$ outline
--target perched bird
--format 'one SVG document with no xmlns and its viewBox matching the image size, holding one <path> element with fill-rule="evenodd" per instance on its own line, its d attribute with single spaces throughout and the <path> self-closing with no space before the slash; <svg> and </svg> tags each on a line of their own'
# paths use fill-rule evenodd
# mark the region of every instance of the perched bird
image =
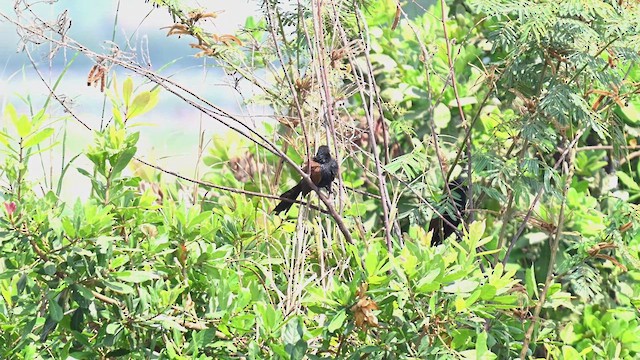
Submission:
<svg viewBox="0 0 640 360">
<path fill-rule="evenodd" d="M 436 215 L 431 221 L 429 225 L 429 231 L 433 230 L 433 236 L 431 242 L 433 246 L 441 244 L 444 240 L 454 233 L 458 226 L 463 220 L 457 216 L 459 212 L 462 215 L 465 208 L 467 199 L 466 194 L 466 189 L 462 184 L 464 179 L 460 178 L 452 181 L 448 184 L 449 188 L 453 197 L 453 204 L 457 210 L 457 212 L 451 205 L 451 201 L 450 197 L 445 195 L 445 200 L 450 206 L 444 206 L 452 211 L 442 211 L 443 218 L 447 220 L 453 227 L 448 224 L 440 217 Z M 447 195 L 446 188 L 443 192 Z"/>
<path fill-rule="evenodd" d="M 329 192 L 332 183 L 338 172 L 338 163 L 330 156 L 329 146 L 323 145 L 318 148 L 316 155 L 311 159 L 309 164 L 305 163 L 302 168 L 310 177 L 313 183 L 320 188 L 326 188 Z M 307 195 L 311 190 L 310 186 L 303 178 L 297 185 L 282 194 L 280 198 L 285 198 L 275 207 L 274 212 L 277 214 L 281 212 L 289 210 L 292 205 L 300 194 Z"/>
</svg>

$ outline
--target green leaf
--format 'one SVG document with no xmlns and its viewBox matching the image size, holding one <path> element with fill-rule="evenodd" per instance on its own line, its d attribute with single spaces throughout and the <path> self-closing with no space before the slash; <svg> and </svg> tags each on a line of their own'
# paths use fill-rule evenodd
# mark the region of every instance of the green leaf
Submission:
<svg viewBox="0 0 640 360">
<path fill-rule="evenodd" d="M 430 271 L 424 276 L 420 280 L 415 287 L 416 288 L 416 292 L 421 293 L 426 293 L 431 292 L 436 290 L 440 287 L 441 283 L 436 280 L 440 274 L 441 271 L 440 268 L 435 268 Z"/>
<path fill-rule="evenodd" d="M 27 273 L 23 273 L 20 277 L 16 285 L 16 290 L 18 295 L 20 295 L 24 290 L 26 286 L 27 280 L 28 278 Z"/>
<path fill-rule="evenodd" d="M 82 332 L 83 328 L 82 324 L 83 322 L 84 316 L 83 309 L 81 308 L 77 308 L 74 312 L 71 318 L 70 328 L 73 330 Z"/>
<path fill-rule="evenodd" d="M 560 330 L 559 334 L 562 341 L 567 344 L 572 344 L 577 340 L 579 340 L 579 338 L 574 331 L 574 327 L 573 323 L 570 322 Z"/>
<path fill-rule="evenodd" d="M 517 302 L 518 298 L 516 295 L 500 295 L 502 296 L 497 296 L 493 299 L 496 303 L 503 304 L 514 304 Z"/>
<path fill-rule="evenodd" d="M 628 124 L 632 126 L 636 127 L 640 121 L 640 100 L 634 97 L 628 101 L 627 106 L 623 107 L 616 107 L 615 112 L 617 114 Z"/>
<path fill-rule="evenodd" d="M 462 97 L 464 98 L 460 98 L 460 102 L 461 106 L 464 106 L 476 104 L 478 101 L 476 97 Z M 449 107 L 457 107 L 458 103 L 456 99 L 452 99 L 448 104 Z"/>
<path fill-rule="evenodd" d="M 287 353 L 287 352 L 284 345 L 279 343 L 271 342 L 270 341 L 269 346 L 269 347 L 277 357 L 275 358 L 279 358 L 284 359 L 290 358 L 291 354 Z"/>
<path fill-rule="evenodd" d="M 476 342 L 476 354 L 478 359 L 485 360 L 492 360 L 497 358 L 497 355 L 496 355 L 488 349 L 487 344 L 488 335 L 486 331 L 481 331 L 478 335 Z"/>
<path fill-rule="evenodd" d="M 13 304 L 12 292 L 12 288 L 8 286 L 4 286 L 4 284 L 0 284 L 0 293 L 5 302 L 11 307 Z"/>
<path fill-rule="evenodd" d="M 303 359 L 308 347 L 307 343 L 304 339 L 303 319 L 298 318 L 294 318 L 286 324 L 282 332 L 282 340 L 285 345 L 285 349 L 289 355 L 289 359 L 295 360 L 299 359 Z"/>
<path fill-rule="evenodd" d="M 438 129 L 442 129 L 447 127 L 451 119 L 451 113 L 448 107 L 444 103 L 439 103 L 434 109 L 434 124 Z"/>
<path fill-rule="evenodd" d="M 111 274 L 119 280 L 130 283 L 140 283 L 161 278 L 158 275 L 151 272 L 145 271 L 124 271 L 120 272 L 115 272 Z"/>
<path fill-rule="evenodd" d="M 364 264 L 367 276 L 372 276 L 376 274 L 376 270 L 378 269 L 379 258 L 378 260 L 378 246 L 373 246 L 371 250 L 367 252 L 366 256 L 365 254 Z"/>
<path fill-rule="evenodd" d="M 484 221 L 474 221 L 473 223 L 469 225 L 469 235 L 468 235 L 471 248 L 475 248 L 480 245 L 478 245 L 485 231 L 485 225 Z"/>
<path fill-rule="evenodd" d="M 486 284 L 480 288 L 481 292 L 480 297 L 483 300 L 489 300 L 493 298 L 496 295 L 497 291 L 496 287 L 492 285 L 488 284 Z"/>
<path fill-rule="evenodd" d="M 264 328 L 267 333 L 270 334 L 274 332 L 279 324 L 279 321 L 281 321 L 282 317 L 281 311 L 273 308 L 272 304 L 259 303 L 255 303 L 254 306 L 255 311 L 259 314 Z"/>
<path fill-rule="evenodd" d="M 562 346 L 562 358 L 565 360 L 579 360 L 583 359 L 583 358 L 578 351 L 574 348 L 570 346 L 566 345 Z"/>
<path fill-rule="evenodd" d="M 126 294 L 132 294 L 134 293 L 134 289 L 130 286 L 122 283 L 103 280 L 104 284 L 110 289 L 119 293 Z"/>
<path fill-rule="evenodd" d="M 328 331 L 332 333 L 342 327 L 347 317 L 346 311 L 343 309 L 332 319 L 327 328 Z"/>
<path fill-rule="evenodd" d="M 63 310 L 59 304 L 55 301 L 49 301 L 49 305 L 48 310 L 50 316 L 53 321 L 59 322 L 63 317 Z"/>
<path fill-rule="evenodd" d="M 410 280 L 417 271 L 418 262 L 418 258 L 412 254 L 406 246 L 401 250 L 401 257 L 397 259 L 399 261 L 402 268 Z"/>
<path fill-rule="evenodd" d="M 443 283 L 447 283 L 455 281 L 464 277 L 468 273 L 459 265 L 455 265 L 449 269 L 449 272 L 445 274 L 444 275 L 440 281 Z"/>
<path fill-rule="evenodd" d="M 193 228 L 201 224 L 204 220 L 209 219 L 212 215 L 210 211 L 204 211 L 194 217 L 191 217 L 188 221 L 186 227 L 189 229 Z"/>
<path fill-rule="evenodd" d="M 0 131 L 0 143 L 1 143 L 6 146 L 10 145 L 9 144 L 9 141 L 12 140 L 11 136 L 6 133 L 2 131 Z"/>
<path fill-rule="evenodd" d="M 15 123 L 17 120 L 18 122 L 18 116 L 14 106 L 10 103 L 6 105 L 5 110 L 5 116 L 8 116 L 11 121 Z"/>
<path fill-rule="evenodd" d="M 367 209 L 366 204 L 360 203 L 353 203 L 346 209 L 345 210 L 345 215 L 356 218 L 364 216 L 367 212 Z M 355 186 L 356 189 L 359 186 Z"/>
<path fill-rule="evenodd" d="M 83 298 L 87 300 L 92 300 L 95 298 L 93 294 L 89 289 L 82 285 L 78 284 L 77 284 L 75 285 L 74 285 L 76 292 Z"/>
<path fill-rule="evenodd" d="M 116 358 L 125 356 L 131 353 L 133 351 L 130 349 L 125 349 L 121 348 L 109 352 L 106 354 L 105 355 L 106 358 Z"/>
<path fill-rule="evenodd" d="M 126 108 L 129 108 L 130 104 L 130 100 L 133 89 L 133 81 L 130 76 L 124 81 L 123 86 L 123 96 L 124 104 Z"/>
<path fill-rule="evenodd" d="M 43 327 L 42 326 L 42 331 L 40 337 L 40 341 L 43 342 L 45 341 L 50 333 L 55 330 L 59 322 L 59 319 L 58 321 L 54 320 L 51 316 L 48 316 L 45 321 L 45 323 Z"/>
<path fill-rule="evenodd" d="M 29 136 L 22 146 L 25 149 L 39 144 L 43 141 L 50 137 L 54 133 L 54 129 L 52 128 L 46 128 L 30 136 Z"/>
<path fill-rule="evenodd" d="M 526 270 L 525 279 L 525 283 L 526 289 L 528 294 L 531 299 L 538 298 L 539 298 L 538 289 L 535 277 L 535 271 L 533 263 L 530 268 Z"/>
<path fill-rule="evenodd" d="M 53 262 L 49 261 L 47 261 L 44 265 L 43 267 L 44 273 L 48 275 L 52 275 L 56 273 L 56 266 Z"/>
<path fill-rule="evenodd" d="M 112 258 L 109 264 L 109 268 L 113 270 L 117 269 L 121 266 L 127 263 L 131 260 L 130 256 L 122 255 L 123 256 L 119 256 Z"/>
<path fill-rule="evenodd" d="M 460 312 L 466 309 L 467 308 L 466 305 L 464 298 L 460 295 L 458 295 L 454 301 L 455 307 L 456 312 Z"/>
<path fill-rule="evenodd" d="M 131 160 L 137 151 L 137 147 L 131 147 L 122 152 L 118 158 L 117 162 L 113 166 L 111 176 L 112 178 L 117 176 L 124 170 Z"/>
<path fill-rule="evenodd" d="M 465 304 L 467 308 L 473 305 L 479 298 L 482 292 L 481 289 L 477 289 L 465 300 Z"/>
<path fill-rule="evenodd" d="M 122 114 L 120 110 L 120 109 L 115 106 L 112 106 L 112 113 L 115 121 L 118 126 L 124 126 L 124 123 Z"/>
<path fill-rule="evenodd" d="M 150 104 L 152 100 L 152 96 L 150 92 L 146 91 L 137 95 L 134 99 L 131 105 L 128 110 L 126 118 L 128 120 L 140 115 L 148 111 L 147 108 Z"/>
<path fill-rule="evenodd" d="M 621 171 L 617 171 L 616 173 L 619 179 L 624 185 L 630 189 L 635 190 L 640 190 L 640 186 L 628 175 L 625 173 Z"/>
<path fill-rule="evenodd" d="M 32 129 L 32 125 L 29 119 L 26 115 L 21 115 L 14 121 L 13 122 L 14 125 L 18 134 L 21 138 L 24 138 L 30 134 Z"/>
<path fill-rule="evenodd" d="M 454 282 L 453 284 L 443 287 L 442 291 L 450 293 L 469 293 L 475 290 L 478 286 L 478 282 L 471 280 L 462 280 Z"/>
</svg>

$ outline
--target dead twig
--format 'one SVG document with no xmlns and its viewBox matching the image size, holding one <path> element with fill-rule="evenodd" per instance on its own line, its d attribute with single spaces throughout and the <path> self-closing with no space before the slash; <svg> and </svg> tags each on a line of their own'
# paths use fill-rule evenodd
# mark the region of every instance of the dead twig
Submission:
<svg viewBox="0 0 640 360">
<path fill-rule="evenodd" d="M 282 158 L 291 166 L 295 168 L 304 180 L 308 183 L 310 188 L 317 193 L 322 202 L 327 206 L 329 214 L 333 218 L 344 237 L 350 243 L 354 242 L 346 225 L 329 200 L 312 181 L 309 175 L 271 141 L 243 122 L 225 110 L 208 101 L 187 88 L 150 70 L 112 56 L 97 54 L 69 37 L 65 37 L 65 42 L 46 35 L 37 33 L 43 39 L 59 46 L 80 52 L 91 58 L 106 58 L 114 64 L 143 76 L 152 82 L 158 85 L 208 116 L 220 122 L 229 128 L 237 132 L 249 140 Z M 0 16 L 21 29 L 30 33 L 35 31 L 0 12 Z"/>
</svg>

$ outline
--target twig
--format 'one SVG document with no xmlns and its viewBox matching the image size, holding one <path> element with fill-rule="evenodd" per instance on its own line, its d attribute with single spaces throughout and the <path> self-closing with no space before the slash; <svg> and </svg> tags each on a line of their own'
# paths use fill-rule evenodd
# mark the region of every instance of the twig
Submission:
<svg viewBox="0 0 640 360">
<path fill-rule="evenodd" d="M 511 240 L 508 248 L 502 262 L 503 265 L 506 265 L 509 259 L 512 250 L 520 236 L 526 227 L 527 223 L 533 212 L 533 210 L 539 201 L 541 197 L 544 192 L 544 187 L 540 187 L 524 218 L 522 223 L 518 230 Z M 565 158 L 573 148 L 576 144 L 584 132 L 585 132 L 586 128 L 582 128 L 577 131 L 574 138 L 571 142 L 563 152 L 558 160 L 554 165 L 553 170 L 557 170 L 559 166 L 563 163 Z"/>
<path fill-rule="evenodd" d="M 617 146 L 609 145 L 597 145 L 595 146 L 588 146 L 578 147 L 576 148 L 576 152 L 586 151 L 597 150 L 613 150 L 617 148 L 630 150 L 639 149 L 640 149 L 640 145 Z"/>
<path fill-rule="evenodd" d="M 327 207 L 343 235 L 349 243 L 354 243 L 351 235 L 344 222 L 327 197 L 323 195 L 308 175 L 290 158 L 284 153 L 271 141 L 226 111 L 203 98 L 181 85 L 168 78 L 159 75 L 138 65 L 118 59 L 114 56 L 99 55 L 69 38 L 65 37 L 69 42 L 57 40 L 43 33 L 37 33 L 32 29 L 21 24 L 0 12 L 0 16 L 21 29 L 63 47 L 75 50 L 93 58 L 105 58 L 117 65 L 143 76 L 162 87 L 188 104 L 194 107 L 260 146 L 284 159 L 291 166 L 296 170 Z M 231 125 L 226 119 L 231 120 L 246 130 L 249 134 Z M 178 91 L 184 92 L 201 103 L 190 99 Z M 208 108 L 200 104 L 208 106 Z"/>
<path fill-rule="evenodd" d="M 130 314 L 125 304 L 117 300 L 102 294 L 94 290 L 91 290 L 92 295 L 97 299 L 104 303 L 115 306 L 121 309 L 123 318 L 128 318 Z M 24 236 L 27 237 L 29 242 L 39 259 L 44 262 L 50 261 L 49 257 L 38 245 L 35 241 L 33 235 L 29 233 L 20 233 Z M 200 330 L 208 328 L 205 323 L 198 323 L 186 322 L 182 324 L 187 328 L 195 330 Z M 64 281 L 68 274 L 59 269 L 55 271 L 54 276 Z M 182 322 L 178 319 L 175 319 L 176 322 Z"/>
<path fill-rule="evenodd" d="M 363 107 L 365 111 L 368 126 L 369 138 L 369 142 L 376 170 L 376 175 L 378 182 L 378 186 L 382 200 L 383 219 L 387 249 L 390 254 L 392 251 L 393 243 L 391 231 L 393 225 L 390 220 L 390 213 L 391 203 L 387 188 L 386 180 L 378 152 L 378 147 L 375 134 L 375 126 L 373 120 L 373 97 L 365 92 L 362 86 L 357 86 L 364 103 L 369 98 L 369 105 Z M 364 54 L 365 63 L 367 67 L 369 81 L 374 82 L 373 69 L 367 50 Z M 355 58 L 353 54 L 349 53 L 348 57 L 352 70 L 353 74 L 356 79 L 363 78 L 357 73 L 359 68 L 356 64 Z M 362 15 L 359 9 L 356 8 L 356 18 L 361 34 L 365 32 L 362 26 Z M 371 91 L 375 91 L 376 87 L 375 84 L 370 84 Z M 399 234 L 398 241 L 402 243 L 402 238 Z M 347 41 L 343 38 L 345 45 Z M 378 97 L 377 92 L 374 96 Z"/>
<path fill-rule="evenodd" d="M 267 20 L 269 24 L 270 34 L 272 38 L 278 59 L 282 65 L 282 69 L 294 101 L 305 141 L 306 154 L 307 158 L 307 162 L 309 165 L 312 155 L 311 153 L 310 142 L 308 138 L 308 133 L 305 122 L 303 110 L 292 78 L 287 70 L 285 61 L 278 44 L 278 40 L 274 29 L 272 17 L 272 10 L 269 1 L 265 2 L 267 10 Z M 285 33 L 282 33 L 283 41 L 286 43 Z"/>
<path fill-rule="evenodd" d="M 307 202 L 300 200 L 294 200 L 274 195 L 251 191 L 214 184 L 209 182 L 193 179 L 170 170 L 165 169 L 157 165 L 149 163 L 135 156 L 134 160 L 159 171 L 176 177 L 183 180 L 206 187 L 224 191 L 236 193 L 251 196 L 280 200 L 291 203 L 295 203 L 311 207 L 315 210 L 328 214 L 326 210 L 317 207 Z"/>
<path fill-rule="evenodd" d="M 571 154 L 567 162 L 568 164 L 568 171 L 563 190 L 563 194 L 555 235 L 550 250 L 550 257 L 546 277 L 545 284 L 537 304 L 534 311 L 533 316 L 524 337 L 522 348 L 520 355 L 520 359 L 525 360 L 535 325 L 539 317 L 543 304 L 545 303 L 547 294 L 552 282 L 554 269 L 564 220 L 564 212 L 566 204 L 566 199 L 567 193 L 570 187 L 574 172 L 574 165 L 575 150 L 570 150 Z"/>
<path fill-rule="evenodd" d="M 634 151 L 636 152 L 629 153 L 625 158 L 621 159 L 619 165 L 621 166 L 635 158 L 640 157 L 640 151 Z"/>
<path fill-rule="evenodd" d="M 470 136 L 472 128 L 467 122 L 460 98 L 456 79 L 454 66 L 451 49 L 451 41 L 449 37 L 446 25 L 446 20 L 447 18 L 445 10 L 447 7 L 444 0 L 440 0 L 441 14 L 441 20 L 446 47 L 449 70 L 449 77 L 455 96 L 459 115 L 466 133 L 465 139 L 467 162 L 467 179 L 468 183 L 467 194 L 467 198 L 468 206 L 472 208 L 473 204 L 472 168 L 471 157 L 471 138 Z M 448 178 L 445 178 L 445 187 L 450 198 L 453 199 L 448 182 Z M 457 207 L 454 207 L 458 216 L 461 220 L 463 219 Z M 463 227 L 466 228 L 465 221 L 462 221 Z"/>
</svg>

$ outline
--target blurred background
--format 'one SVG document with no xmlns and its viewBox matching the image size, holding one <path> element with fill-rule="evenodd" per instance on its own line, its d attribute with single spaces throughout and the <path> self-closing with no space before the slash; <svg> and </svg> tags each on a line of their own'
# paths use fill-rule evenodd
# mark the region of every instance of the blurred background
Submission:
<svg viewBox="0 0 640 360">
<path fill-rule="evenodd" d="M 53 21 L 66 11 L 71 23 L 67 36 L 99 54 L 109 52 L 108 41 L 113 41 L 120 49 L 134 53 L 138 61 L 145 59 L 142 54 L 148 54 L 151 69 L 184 85 L 213 103 L 240 117 L 245 117 L 248 124 L 255 125 L 255 119 L 269 110 L 262 107 L 241 106 L 242 100 L 230 85 L 222 70 L 210 60 L 192 56 L 200 50 L 189 48 L 189 38 L 166 37 L 167 29 L 160 29 L 174 23 L 166 9 L 158 9 L 141 0 L 82 1 L 60 0 L 52 4 L 41 2 L 28 9 L 18 9 L 27 19 L 31 10 L 41 18 Z M 158 106 L 136 121 L 143 122 L 137 155 L 156 164 L 188 176 L 193 175 L 198 161 L 198 142 L 202 133 L 205 142 L 222 129 L 216 122 L 165 92 L 161 94 Z M 39 76 L 26 53 L 21 51 L 21 43 L 14 24 L 2 18 L 0 32 L 4 35 L 0 45 L 0 98 L 3 109 L 7 103 L 12 103 L 20 113 L 29 113 L 29 101 L 36 110 L 46 101 L 49 91 Z M 59 84 L 56 93 L 71 100 L 73 112 L 95 130 L 110 120 L 111 105 L 106 93 L 101 93 L 98 88 L 86 86 L 87 76 L 94 62 L 81 54 L 73 62 Z M 234 34 L 242 27 L 248 17 L 257 15 L 257 5 L 244 0 L 211 3 L 193 2 L 192 7 L 220 13 L 210 24 L 219 34 Z M 52 86 L 76 54 L 62 48 L 51 61 L 47 44 L 32 51 L 33 59 L 45 80 Z M 91 133 L 66 114 L 61 106 L 54 101 L 48 108 L 52 118 L 67 122 L 67 159 L 82 151 L 92 140 Z M 89 162 L 81 156 L 66 176 L 63 197 L 70 199 L 88 194 L 90 183 L 74 169 L 86 166 Z M 38 162 L 30 165 L 30 172 L 35 179 L 52 171 L 55 180 L 61 165 Z M 1 1 L 0 12 L 11 19 L 19 19 L 12 1 Z M 116 72 L 120 88 L 129 73 L 122 68 L 114 67 L 110 77 Z M 52 154 L 49 161 L 59 161 L 61 154 Z M 133 74 L 135 86 L 140 85 L 143 80 Z M 8 119 L 2 116 L 3 128 Z"/>
</svg>

